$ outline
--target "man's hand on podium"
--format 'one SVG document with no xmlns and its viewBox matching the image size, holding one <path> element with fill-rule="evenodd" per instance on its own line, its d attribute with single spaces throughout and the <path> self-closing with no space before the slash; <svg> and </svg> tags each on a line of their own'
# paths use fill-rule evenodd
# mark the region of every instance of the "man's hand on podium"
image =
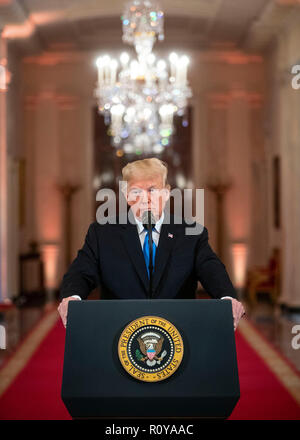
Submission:
<svg viewBox="0 0 300 440">
<path fill-rule="evenodd" d="M 69 296 L 71 297 L 64 298 L 61 302 L 58 307 L 58 311 L 60 315 L 64 326 L 66 327 L 67 323 L 68 304 L 70 300 L 80 300 L 80 298 L 79 297 Z"/>
<path fill-rule="evenodd" d="M 230 299 L 232 303 L 232 309 L 234 321 L 234 329 L 235 331 L 237 327 L 240 319 L 245 315 L 245 310 L 242 303 L 235 299 L 230 297 L 225 297 L 222 299 Z"/>
<path fill-rule="evenodd" d="M 237 300 L 233 298 L 228 296 L 229 297 L 224 297 L 221 299 L 227 299 L 231 300 L 232 304 L 232 309 L 234 321 L 234 329 L 235 331 L 237 327 L 240 319 L 245 315 L 245 310 L 243 304 Z M 66 327 L 67 322 L 68 304 L 70 300 L 81 300 L 80 296 L 76 296 L 71 296 L 63 299 L 59 305 L 58 310 L 59 313 L 63 322 L 63 325 Z"/>
</svg>

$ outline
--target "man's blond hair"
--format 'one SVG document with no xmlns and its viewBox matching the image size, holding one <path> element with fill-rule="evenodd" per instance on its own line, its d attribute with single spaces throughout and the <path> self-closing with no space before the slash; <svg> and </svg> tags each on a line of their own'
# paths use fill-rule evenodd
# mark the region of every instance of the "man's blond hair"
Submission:
<svg viewBox="0 0 300 440">
<path fill-rule="evenodd" d="M 168 170 L 166 163 L 157 158 L 146 158 L 148 159 L 137 160 L 133 162 L 128 163 L 122 170 L 122 175 L 123 181 L 127 182 L 135 178 L 140 178 L 145 179 L 154 177 L 158 176 L 162 176 L 163 180 L 163 186 L 166 186 L 167 182 L 167 178 Z"/>
</svg>

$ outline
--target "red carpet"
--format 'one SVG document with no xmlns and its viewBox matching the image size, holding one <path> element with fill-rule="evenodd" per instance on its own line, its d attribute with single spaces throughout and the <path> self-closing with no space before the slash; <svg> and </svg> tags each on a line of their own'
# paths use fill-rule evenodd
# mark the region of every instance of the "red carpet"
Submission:
<svg viewBox="0 0 300 440">
<path fill-rule="evenodd" d="M 36 420 L 71 419 L 60 397 L 60 391 L 62 376 L 64 350 L 65 330 L 60 320 L 59 320 L 35 352 L 26 366 L 11 385 L 6 391 L 0 400 L 0 419 L 5 420 Z"/>
<path fill-rule="evenodd" d="M 0 400 L 0 420 L 19 419 L 25 420 L 40 419 L 71 419 L 61 400 L 60 393 L 64 347 L 65 331 L 60 320 L 48 334 L 25 367 L 6 391 Z M 241 419 L 266 419 L 270 420 L 279 419 L 300 420 L 300 407 L 294 399 L 245 340 L 241 334 L 237 332 L 236 337 L 241 394 L 241 398 L 230 419 L 234 420 Z"/>
<path fill-rule="evenodd" d="M 236 344 L 240 385 L 240 392 L 241 396 L 238 403 L 229 419 L 234 420 L 300 420 L 300 407 L 295 400 L 277 378 L 262 359 L 256 353 L 246 341 L 241 334 L 237 331 L 236 340 Z"/>
</svg>

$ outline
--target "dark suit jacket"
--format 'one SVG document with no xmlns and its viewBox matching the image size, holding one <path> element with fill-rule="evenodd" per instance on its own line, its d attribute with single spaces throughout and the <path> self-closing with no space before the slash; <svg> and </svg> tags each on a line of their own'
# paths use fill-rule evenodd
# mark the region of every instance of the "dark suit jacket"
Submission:
<svg viewBox="0 0 300 440">
<path fill-rule="evenodd" d="M 101 225 L 97 222 L 92 223 L 89 228 L 83 246 L 63 277 L 60 292 L 62 298 L 78 294 L 82 299 L 86 299 L 91 291 L 100 284 L 102 299 L 146 299 L 149 291 L 149 281 L 144 258 L 136 224 L 119 224 L 116 218 L 116 224 L 109 224 Z M 167 224 L 165 219 L 162 225 L 155 261 L 155 267 L 153 275 L 153 298 L 162 299 L 190 299 L 195 297 L 198 279 L 206 291 L 212 298 L 220 298 L 224 296 L 231 296 L 236 298 L 236 293 L 224 265 L 210 247 L 208 241 L 208 232 L 206 228 L 201 227 L 202 232 L 197 235 L 185 235 L 186 224 L 175 224 L 171 215 L 171 224 Z"/>
</svg>

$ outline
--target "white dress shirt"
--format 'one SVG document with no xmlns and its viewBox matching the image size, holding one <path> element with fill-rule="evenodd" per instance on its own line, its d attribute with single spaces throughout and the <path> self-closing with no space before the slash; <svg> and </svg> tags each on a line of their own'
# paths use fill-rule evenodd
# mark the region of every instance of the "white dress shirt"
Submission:
<svg viewBox="0 0 300 440">
<path fill-rule="evenodd" d="M 160 218 L 155 224 L 154 228 L 152 232 L 152 237 L 154 242 L 157 247 L 158 245 L 161 228 L 164 218 L 164 212 L 163 212 Z M 142 250 L 143 248 L 145 239 L 147 232 L 147 231 L 141 221 L 139 221 L 136 217 L 135 219 L 137 226 L 139 237 L 141 244 Z"/>
</svg>

